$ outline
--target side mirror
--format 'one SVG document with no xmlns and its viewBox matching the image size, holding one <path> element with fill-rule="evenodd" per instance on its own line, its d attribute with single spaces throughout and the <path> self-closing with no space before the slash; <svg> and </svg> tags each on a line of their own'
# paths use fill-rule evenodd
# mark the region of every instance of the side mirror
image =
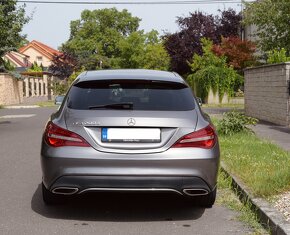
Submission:
<svg viewBox="0 0 290 235">
<path fill-rule="evenodd" d="M 56 96 L 55 100 L 54 104 L 55 102 L 55 105 L 59 105 L 59 107 L 62 103 L 64 99 L 64 96 L 62 95 L 58 95 L 60 96 Z"/>
<path fill-rule="evenodd" d="M 198 97 L 196 98 L 199 105 L 202 106 L 202 99 Z"/>
</svg>

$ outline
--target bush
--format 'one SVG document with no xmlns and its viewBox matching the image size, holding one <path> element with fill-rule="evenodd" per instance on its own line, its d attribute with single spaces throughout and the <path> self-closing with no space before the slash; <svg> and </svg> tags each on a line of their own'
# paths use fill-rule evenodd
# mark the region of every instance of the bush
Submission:
<svg viewBox="0 0 290 235">
<path fill-rule="evenodd" d="M 270 64 L 281 63 L 290 61 L 290 57 L 287 56 L 287 53 L 285 49 L 283 48 L 280 50 L 275 50 L 277 49 L 267 52 L 268 56 L 267 63 Z"/>
<path fill-rule="evenodd" d="M 28 72 L 42 72 L 43 71 L 43 67 L 42 64 L 40 65 L 37 64 L 37 62 L 34 62 L 31 67 L 32 68 L 27 69 Z"/>
<path fill-rule="evenodd" d="M 55 95 L 65 95 L 69 87 L 67 83 L 68 82 L 62 81 L 55 81 L 52 83 L 52 87 L 50 88 L 52 88 Z"/>
<path fill-rule="evenodd" d="M 239 90 L 235 92 L 235 97 L 244 97 L 244 93 L 241 89 L 237 89 Z"/>
<path fill-rule="evenodd" d="M 57 80 L 52 84 L 52 88 L 56 96 L 57 95 L 65 95 L 70 87 L 71 85 L 78 76 L 78 75 L 84 71 L 84 69 L 80 69 L 82 70 L 74 72 L 69 77 L 61 81 L 62 80 Z"/>
<path fill-rule="evenodd" d="M 192 88 L 194 89 L 195 93 L 205 101 L 208 96 L 210 89 L 212 89 L 214 93 L 218 92 L 219 97 L 219 101 L 221 102 L 225 93 L 230 97 L 234 96 L 234 88 L 240 86 L 243 82 L 243 77 L 234 70 L 232 66 L 228 66 L 226 60 L 228 59 L 224 56 L 218 56 L 212 52 L 213 44 L 210 40 L 204 38 L 201 39 L 202 43 L 203 55 L 201 56 L 196 53 L 193 57 L 193 63 L 191 64 L 192 74 L 188 75 L 187 79 Z"/>
<path fill-rule="evenodd" d="M 253 131 L 246 126 L 251 125 L 255 125 L 258 121 L 257 119 L 250 117 L 245 116 L 243 113 L 235 111 L 233 111 L 224 114 L 224 118 L 218 122 L 217 127 L 218 133 L 224 135 L 232 135 L 235 133 L 241 132 L 244 131 L 248 131 L 252 132 Z"/>
</svg>

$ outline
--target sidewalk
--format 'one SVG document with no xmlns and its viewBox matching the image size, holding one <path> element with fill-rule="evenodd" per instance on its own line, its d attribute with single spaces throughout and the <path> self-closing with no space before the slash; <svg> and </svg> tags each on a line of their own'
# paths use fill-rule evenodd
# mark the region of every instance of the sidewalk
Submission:
<svg viewBox="0 0 290 235">
<path fill-rule="evenodd" d="M 276 144 L 286 151 L 290 151 L 290 127 L 279 126 L 271 123 L 263 122 L 261 122 L 255 126 L 251 127 L 251 128 L 260 138 L 265 139 Z"/>
</svg>

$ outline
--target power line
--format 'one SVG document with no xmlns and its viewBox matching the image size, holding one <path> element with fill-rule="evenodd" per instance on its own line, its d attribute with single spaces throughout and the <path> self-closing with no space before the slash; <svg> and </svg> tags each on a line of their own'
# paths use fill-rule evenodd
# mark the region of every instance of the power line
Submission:
<svg viewBox="0 0 290 235">
<path fill-rule="evenodd" d="M 110 1 L 107 2 L 103 1 L 97 1 L 93 2 L 87 1 L 55 1 L 47 0 L 43 1 L 37 0 L 18 0 L 17 2 L 21 3 L 34 4 L 65 4 L 86 5 L 184 5 L 189 4 L 193 5 L 196 4 L 206 4 L 227 3 L 241 3 L 241 0 L 209 0 L 201 1 L 203 0 L 187 1 L 136 1 L 122 1 L 124 2 Z M 252 1 L 247 1 L 250 2 Z"/>
</svg>

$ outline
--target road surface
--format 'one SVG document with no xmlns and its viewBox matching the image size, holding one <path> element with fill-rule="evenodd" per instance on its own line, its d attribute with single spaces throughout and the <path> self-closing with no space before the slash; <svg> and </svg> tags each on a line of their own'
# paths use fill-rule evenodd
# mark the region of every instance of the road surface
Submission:
<svg viewBox="0 0 290 235">
<path fill-rule="evenodd" d="M 237 213 L 219 205 L 215 205 L 210 209 L 205 209 L 186 206 L 179 197 L 174 197 L 170 195 L 161 195 L 139 194 L 133 195 L 117 194 L 88 195 L 71 201 L 65 205 L 57 206 L 47 206 L 43 204 L 41 194 L 40 148 L 41 136 L 46 122 L 50 114 L 56 110 L 53 108 L 36 108 L 32 109 L 0 109 L 0 186 L 1 190 L 0 197 L 0 235 L 13 234 L 91 234 L 135 234 L 178 234 L 205 235 L 247 234 L 251 232 L 248 227 L 236 219 Z"/>
</svg>

